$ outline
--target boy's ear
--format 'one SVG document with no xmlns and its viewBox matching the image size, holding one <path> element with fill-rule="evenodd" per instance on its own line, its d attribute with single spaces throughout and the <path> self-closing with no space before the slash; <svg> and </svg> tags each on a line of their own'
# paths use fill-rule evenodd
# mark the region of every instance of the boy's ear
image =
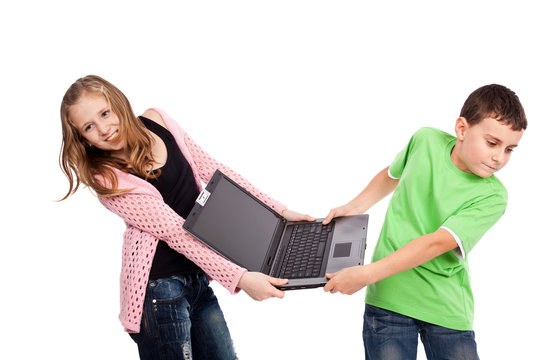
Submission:
<svg viewBox="0 0 540 360">
<path fill-rule="evenodd" d="M 465 134 L 469 127 L 470 127 L 468 121 L 463 117 L 459 117 L 456 121 L 455 130 L 457 139 L 461 141 L 465 140 L 464 139 Z"/>
</svg>

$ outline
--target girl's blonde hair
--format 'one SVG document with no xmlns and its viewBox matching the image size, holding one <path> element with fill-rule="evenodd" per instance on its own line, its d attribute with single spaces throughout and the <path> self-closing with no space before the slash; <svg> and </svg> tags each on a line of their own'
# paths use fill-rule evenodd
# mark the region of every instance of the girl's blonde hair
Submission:
<svg viewBox="0 0 540 360">
<path fill-rule="evenodd" d="M 136 117 L 126 96 L 115 86 L 101 77 L 94 75 L 89 75 L 75 81 L 69 88 L 63 98 L 60 111 L 63 135 L 60 156 L 60 166 L 69 181 L 69 191 L 61 200 L 65 199 L 77 191 L 81 182 L 87 186 L 100 197 L 116 196 L 127 192 L 131 189 L 117 189 L 118 183 L 114 168 L 139 175 L 146 179 L 158 177 L 159 173 L 153 174 L 149 171 L 152 167 L 153 160 L 151 151 L 153 140 L 140 120 Z M 125 150 L 129 158 L 129 162 L 111 156 L 110 152 L 89 146 L 70 118 L 70 107 L 76 104 L 86 92 L 103 95 L 111 108 L 111 111 L 119 117 L 119 135 L 124 141 Z M 102 177 L 101 181 L 97 181 L 96 177 Z"/>
</svg>

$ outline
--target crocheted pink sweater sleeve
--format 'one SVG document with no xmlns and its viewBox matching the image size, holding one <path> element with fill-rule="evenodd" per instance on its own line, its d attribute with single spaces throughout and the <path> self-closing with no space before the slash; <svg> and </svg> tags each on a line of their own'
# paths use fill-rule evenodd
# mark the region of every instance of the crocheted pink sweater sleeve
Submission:
<svg viewBox="0 0 540 360">
<path fill-rule="evenodd" d="M 218 282 L 232 293 L 239 291 L 236 287 L 240 278 L 246 270 L 229 261 L 213 251 L 186 232 L 182 227 L 185 220 L 161 200 L 151 195 L 133 193 L 99 199 L 106 208 L 120 216 L 127 224 L 160 240 L 164 241 L 173 249 L 181 253 L 200 267 L 205 273 Z M 124 265 L 145 260 L 146 264 L 137 264 L 140 273 L 135 276 L 147 279 L 152 262 L 155 247 L 150 244 L 137 242 L 131 245 L 132 250 L 124 251 L 123 258 Z M 131 257 L 137 257 L 137 253 L 145 253 L 145 259 L 131 259 Z M 143 245 L 150 249 L 142 249 Z"/>
<path fill-rule="evenodd" d="M 194 166 L 197 168 L 196 171 L 203 182 L 208 183 L 210 180 L 216 169 L 218 169 L 223 173 L 233 180 L 279 214 L 281 215 L 286 208 L 286 206 L 273 199 L 258 189 L 240 175 L 225 165 L 217 161 L 203 150 L 198 144 L 193 141 L 189 135 L 185 134 L 185 142 L 193 159 Z"/>
</svg>

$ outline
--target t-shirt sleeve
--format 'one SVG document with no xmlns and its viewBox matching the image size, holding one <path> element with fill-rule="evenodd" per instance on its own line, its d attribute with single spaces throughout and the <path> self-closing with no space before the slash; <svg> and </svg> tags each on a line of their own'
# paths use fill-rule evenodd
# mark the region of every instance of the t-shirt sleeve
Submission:
<svg viewBox="0 0 540 360">
<path fill-rule="evenodd" d="M 507 201 L 506 191 L 504 189 L 499 192 L 494 193 L 472 202 L 452 215 L 443 223 L 441 227 L 449 230 L 452 235 L 457 238 L 456 241 L 460 246 L 454 250 L 454 254 L 461 259 L 465 258 L 482 237 L 500 218 L 505 212 Z"/>
<path fill-rule="evenodd" d="M 388 173 L 389 177 L 396 179 L 400 179 L 402 176 L 406 166 L 409 158 L 414 149 L 417 145 L 419 140 L 421 140 L 425 134 L 430 129 L 426 128 L 422 128 L 415 133 L 410 139 L 406 147 L 399 152 L 395 157 L 389 168 Z"/>
<path fill-rule="evenodd" d="M 407 148 L 405 148 L 397 154 L 390 166 L 388 170 L 388 174 L 390 178 L 396 179 L 400 179 L 402 175 L 406 162 Z"/>
</svg>

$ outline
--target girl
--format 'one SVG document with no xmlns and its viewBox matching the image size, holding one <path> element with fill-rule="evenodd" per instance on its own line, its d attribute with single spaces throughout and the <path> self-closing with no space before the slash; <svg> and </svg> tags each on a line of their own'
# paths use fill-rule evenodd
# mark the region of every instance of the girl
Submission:
<svg viewBox="0 0 540 360">
<path fill-rule="evenodd" d="M 181 228 L 201 189 L 201 181 L 207 183 L 215 170 L 219 169 L 289 220 L 315 220 L 311 217 L 291 211 L 258 190 L 239 175 L 207 155 L 182 129 L 176 122 L 160 109 L 149 109 L 136 118 L 129 102 L 122 92 L 109 82 L 97 76 L 89 75 L 76 81 L 66 92 L 61 105 L 61 116 L 63 136 L 60 160 L 61 167 L 69 181 L 69 190 L 64 199 L 76 192 L 81 182 L 95 192 L 103 205 L 125 221 L 127 228 L 124 236 L 121 281 L 121 311 L 119 317 L 123 326 L 137 344 L 141 359 L 231 359 L 236 357 L 228 329 L 216 298 L 208 284 L 208 278 L 214 279 L 234 294 L 241 289 L 258 302 L 271 297 L 283 297 L 284 293 L 273 287 L 285 284 L 288 280 L 273 278 L 258 272 L 250 272 L 228 261 L 199 242 Z"/>
</svg>

